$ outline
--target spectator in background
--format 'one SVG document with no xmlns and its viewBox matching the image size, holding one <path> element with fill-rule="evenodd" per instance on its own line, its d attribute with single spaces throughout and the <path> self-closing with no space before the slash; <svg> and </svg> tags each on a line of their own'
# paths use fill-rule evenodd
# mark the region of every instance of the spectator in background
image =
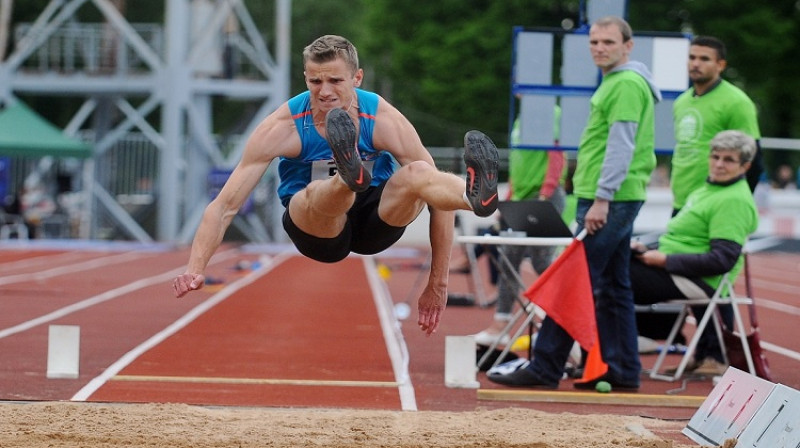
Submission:
<svg viewBox="0 0 800 448">
<path fill-rule="evenodd" d="M 709 170 L 710 140 L 722 130 L 739 130 L 756 139 L 757 150 L 746 176 L 751 193 L 755 191 L 764 170 L 761 151 L 759 147 L 760 132 L 755 104 L 742 90 L 721 77 L 727 66 L 725 43 L 714 37 L 698 36 L 691 41 L 687 63 L 687 70 L 692 86 L 678 97 L 673 105 L 674 130 L 676 143 L 672 157 L 670 185 L 673 195 L 672 217 L 676 215 L 685 204 L 688 197 L 693 191 L 705 185 Z M 639 313 L 637 317 L 637 327 L 642 328 L 660 327 L 674 322 L 676 315 L 671 313 L 653 314 Z M 701 339 L 697 349 L 700 359 L 710 355 L 717 345 L 716 335 L 712 334 Z M 720 312 L 725 320 L 732 319 L 732 309 L 728 306 L 720 306 Z"/>
<path fill-rule="evenodd" d="M 691 193 L 684 207 L 667 224 L 667 231 L 659 239 L 658 250 L 650 250 L 640 242 L 632 242 L 631 249 L 637 254 L 631 263 L 631 280 L 636 304 L 650 304 L 678 298 L 711 298 L 718 287 L 724 274 L 730 272 L 732 282 L 743 266 L 742 249 L 748 237 L 758 227 L 758 213 L 751 193 L 745 179 L 745 175 L 756 152 L 756 146 L 753 138 L 739 131 L 730 130 L 720 132 L 710 143 L 709 174 L 703 186 Z M 696 352 L 686 371 L 712 375 L 722 375 L 727 368 L 724 356 L 713 326 L 708 324 L 701 337 L 715 344 L 707 346 L 703 352 Z M 666 339 L 675 320 L 674 316 L 661 331 L 660 339 Z M 703 305 L 692 308 L 698 322 L 706 310 Z M 733 329 L 733 321 L 724 322 L 728 329 Z M 656 330 L 642 327 L 641 330 Z"/>
<path fill-rule="evenodd" d="M 566 157 L 564 152 L 556 149 L 548 150 L 533 150 L 517 148 L 521 143 L 521 124 L 518 116 L 514 122 L 510 137 L 511 149 L 509 153 L 509 166 L 510 200 L 517 201 L 535 199 L 550 201 L 560 213 L 564 211 L 566 194 L 563 186 L 566 174 Z M 476 344 L 489 346 L 496 342 L 503 346 L 509 343 L 509 335 L 502 332 L 511 320 L 514 305 L 519 293 L 519 287 L 514 274 L 506 263 L 500 263 L 498 281 L 498 292 L 495 312 L 492 323 L 485 329 L 475 335 Z M 513 268 L 518 271 L 524 258 L 529 257 L 536 273 L 540 274 L 552 263 L 555 253 L 555 247 L 508 246 L 504 248 L 504 252 Z M 560 135 L 560 106 L 556 105 L 554 111 L 554 147 L 557 147 Z M 500 215 L 501 228 L 506 228 Z"/>
<path fill-rule="evenodd" d="M 692 40 L 689 51 L 687 69 L 692 86 L 678 97 L 673 105 L 674 128 L 676 145 L 673 152 L 670 182 L 673 194 L 673 216 L 682 208 L 689 194 L 704 184 L 708 174 L 710 140 L 721 131 L 730 129 L 739 130 L 753 137 L 759 146 L 760 132 L 755 104 L 744 92 L 720 76 L 727 66 L 726 48 L 723 42 L 714 37 L 698 36 Z M 759 148 L 747 173 L 748 186 L 753 193 L 763 171 L 762 152 Z"/>
<path fill-rule="evenodd" d="M 793 169 L 788 164 L 782 164 L 777 168 L 775 175 L 775 179 L 772 186 L 777 189 L 790 189 L 792 190 L 797 189 L 797 183 Z"/>
</svg>

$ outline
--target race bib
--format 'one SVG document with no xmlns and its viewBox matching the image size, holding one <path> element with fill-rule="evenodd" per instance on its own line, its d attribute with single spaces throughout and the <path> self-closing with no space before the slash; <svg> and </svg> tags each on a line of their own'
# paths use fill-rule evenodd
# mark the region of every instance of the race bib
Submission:
<svg viewBox="0 0 800 448">
<path fill-rule="evenodd" d="M 312 162 L 311 181 L 318 180 L 323 180 L 331 177 L 335 175 L 337 170 L 336 163 L 332 160 L 318 160 Z M 363 165 L 372 175 L 374 163 L 374 160 L 362 160 Z"/>
</svg>

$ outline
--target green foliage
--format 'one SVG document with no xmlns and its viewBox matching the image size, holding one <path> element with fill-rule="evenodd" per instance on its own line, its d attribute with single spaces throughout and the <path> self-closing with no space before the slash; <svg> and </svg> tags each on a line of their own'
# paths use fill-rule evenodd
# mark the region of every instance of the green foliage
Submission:
<svg viewBox="0 0 800 448">
<path fill-rule="evenodd" d="M 684 0 L 673 2 L 659 2 L 641 1 L 629 2 L 629 18 L 634 29 L 646 29 L 664 31 L 684 30 L 695 35 L 713 35 L 726 42 L 728 68 L 722 75 L 745 90 L 757 104 L 762 135 L 771 137 L 798 138 L 800 134 L 800 111 L 796 106 L 800 100 L 800 90 L 796 81 L 800 66 L 800 61 L 797 57 L 797 46 L 800 41 L 800 3 L 793 1 L 781 1 L 758 3 L 742 0 L 729 0 L 723 3 L 707 0 Z M 764 153 L 768 167 L 775 167 L 781 163 L 800 164 L 800 154 L 772 151 Z"/>
<path fill-rule="evenodd" d="M 379 84 L 386 87 L 380 93 L 393 101 L 417 127 L 429 146 L 461 146 L 464 131 L 475 128 L 481 129 L 502 145 L 507 144 L 512 31 L 515 26 L 558 26 L 562 19 L 572 17 L 576 22 L 577 1 L 525 1 L 445 0 L 430 2 L 375 0 L 370 5 L 366 20 L 369 28 L 382 31 L 374 34 L 364 49 L 378 65 L 374 67 L 375 77 L 389 80 Z"/>
<path fill-rule="evenodd" d="M 481 129 L 502 146 L 507 144 L 512 36 L 513 27 L 559 27 L 566 20 L 578 25 L 581 18 L 579 7 L 590 0 L 443 0 L 426 2 L 407 0 L 292 0 L 291 94 L 304 90 L 301 55 L 304 46 L 322 34 L 342 34 L 357 45 L 366 74 L 365 87 L 378 92 L 395 104 L 417 127 L 428 146 L 460 146 L 463 133 L 469 129 Z M 800 33 L 800 3 L 788 0 L 755 3 L 744 0 L 685 0 L 665 1 L 627 0 L 628 19 L 635 31 L 665 31 L 715 35 L 727 43 L 729 68 L 723 75 L 746 90 L 758 105 L 763 135 L 777 137 L 800 137 L 800 89 L 796 80 L 800 62 L 796 56 Z M 272 48 L 275 42 L 275 0 L 245 0 L 248 9 Z M 126 16 L 132 22 L 163 22 L 167 0 L 127 0 Z M 14 1 L 13 22 L 32 22 L 50 1 L 46 0 Z M 82 20 L 92 20 L 92 2 L 87 2 L 79 11 Z"/>
</svg>

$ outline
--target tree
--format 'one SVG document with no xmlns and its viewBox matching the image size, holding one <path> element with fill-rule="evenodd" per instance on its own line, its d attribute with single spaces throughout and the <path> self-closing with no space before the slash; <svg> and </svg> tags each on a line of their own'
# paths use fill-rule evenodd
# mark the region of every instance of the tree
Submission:
<svg viewBox="0 0 800 448">
<path fill-rule="evenodd" d="M 364 49 L 378 79 L 379 92 L 393 101 L 413 122 L 429 146 L 461 146 L 465 130 L 480 129 L 492 137 L 498 145 L 507 145 L 512 37 L 513 26 L 557 26 L 564 18 L 571 17 L 577 22 L 578 1 L 514 0 L 499 2 L 487 0 L 443 0 L 436 2 L 416 2 L 408 0 L 375 0 L 370 3 L 366 18 L 367 27 L 374 30 Z"/>
<path fill-rule="evenodd" d="M 757 5 L 743 0 L 731 0 L 723 2 L 681 0 L 674 2 L 650 2 L 644 1 L 630 2 L 629 9 L 631 23 L 634 28 L 661 31 L 671 31 L 682 30 L 695 35 L 713 35 L 725 42 L 728 50 L 728 67 L 722 76 L 744 89 L 757 105 L 762 135 L 773 137 L 797 137 L 800 132 L 800 112 L 796 106 L 800 100 L 796 79 L 800 66 L 800 60 L 796 57 L 797 45 L 800 40 L 800 10 L 795 2 L 782 1 L 766 3 Z M 793 160 L 792 165 L 797 166 L 800 161 L 800 153 L 765 152 L 768 169 Z"/>
</svg>

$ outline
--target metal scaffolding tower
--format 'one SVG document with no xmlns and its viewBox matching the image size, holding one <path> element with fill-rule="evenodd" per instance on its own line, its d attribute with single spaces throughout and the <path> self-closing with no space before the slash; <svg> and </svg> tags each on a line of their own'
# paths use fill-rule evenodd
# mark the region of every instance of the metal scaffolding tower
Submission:
<svg viewBox="0 0 800 448">
<path fill-rule="evenodd" d="M 51 0 L 33 24 L 18 26 L 13 50 L 0 65 L 0 100 L 12 104 L 21 95 L 78 97 L 84 100 L 64 130 L 67 134 L 80 135 L 94 145 L 94 156 L 84 169 L 82 190 L 87 200 L 87 218 L 89 222 L 99 206 L 129 238 L 141 241 L 189 242 L 209 199 L 206 183 L 210 173 L 231 170 L 240 157 L 245 143 L 243 138 L 225 147 L 213 133 L 214 101 L 222 98 L 251 104 L 250 116 L 243 118 L 242 135 L 249 134 L 259 121 L 289 97 L 290 0 L 275 0 L 273 57 L 259 29 L 242 0 L 165 0 L 165 24 L 130 24 L 115 4 L 125 0 Z M 148 233 L 101 180 L 126 175 L 98 165 L 98 160 L 132 134 L 142 135 L 157 154 L 157 171 L 150 174 L 155 181 L 155 236 Z M 271 231 L 279 221 L 273 212 L 266 223 L 254 216 L 241 229 L 250 240 L 275 239 Z M 94 7 L 105 22 L 79 22 L 79 10 Z M 96 226 L 88 225 L 81 237 L 98 238 Z"/>
</svg>

